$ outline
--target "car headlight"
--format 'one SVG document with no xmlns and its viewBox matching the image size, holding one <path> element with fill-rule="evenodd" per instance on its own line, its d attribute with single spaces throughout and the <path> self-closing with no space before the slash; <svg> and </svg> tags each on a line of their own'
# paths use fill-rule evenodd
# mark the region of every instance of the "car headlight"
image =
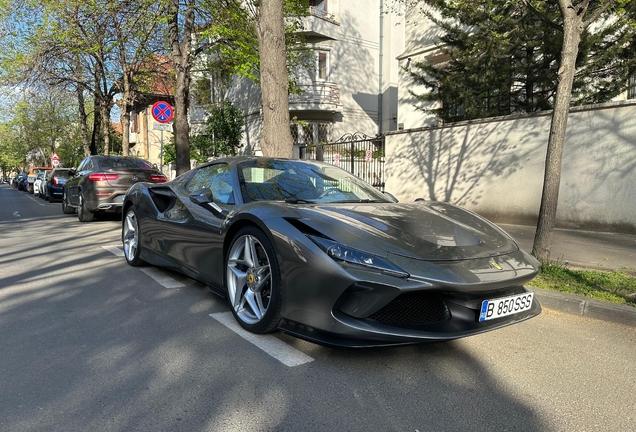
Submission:
<svg viewBox="0 0 636 432">
<path fill-rule="evenodd" d="M 406 278 L 410 276 L 408 273 L 389 261 L 381 257 L 362 251 L 355 249 L 334 241 L 320 237 L 314 236 L 307 236 L 316 244 L 329 256 L 335 260 L 363 266 L 377 270 L 392 276 Z"/>
</svg>

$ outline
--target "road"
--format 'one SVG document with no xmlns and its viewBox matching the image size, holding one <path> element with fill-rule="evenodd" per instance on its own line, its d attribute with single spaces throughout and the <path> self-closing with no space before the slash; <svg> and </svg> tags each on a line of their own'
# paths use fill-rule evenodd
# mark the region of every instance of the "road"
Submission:
<svg viewBox="0 0 636 432">
<path fill-rule="evenodd" d="M 353 350 L 318 346 L 280 333 L 248 341 L 218 320 L 229 312 L 228 304 L 199 283 L 155 268 L 131 268 L 118 253 L 121 221 L 114 217 L 80 224 L 75 215 L 62 215 L 60 203 L 48 203 L 4 184 L 0 187 L 0 431 L 505 431 L 627 431 L 636 429 L 636 328 L 595 321 L 546 310 L 538 317 L 518 325 L 457 341 L 392 348 Z M 272 356 L 284 349 L 299 362 L 286 363 Z"/>
</svg>

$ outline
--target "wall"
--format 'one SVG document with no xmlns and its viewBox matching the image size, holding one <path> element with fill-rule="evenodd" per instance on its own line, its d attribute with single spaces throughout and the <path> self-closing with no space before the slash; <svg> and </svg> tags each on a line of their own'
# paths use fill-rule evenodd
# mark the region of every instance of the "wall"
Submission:
<svg viewBox="0 0 636 432">
<path fill-rule="evenodd" d="M 463 122 L 450 126 L 413 129 L 388 133 L 386 137 L 387 175 L 386 189 L 402 201 L 411 201 L 419 197 L 459 204 L 499 222 L 536 223 L 540 203 L 547 143 L 551 117 L 549 112 L 538 114 L 500 117 L 493 119 Z M 636 101 L 610 103 L 573 109 L 570 115 L 563 157 L 563 165 L 557 217 L 558 226 L 636 233 Z"/>
</svg>

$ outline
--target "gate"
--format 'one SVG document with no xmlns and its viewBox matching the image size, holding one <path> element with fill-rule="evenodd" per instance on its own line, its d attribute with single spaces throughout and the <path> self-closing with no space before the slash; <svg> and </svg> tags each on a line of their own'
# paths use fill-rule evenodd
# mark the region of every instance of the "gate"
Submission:
<svg viewBox="0 0 636 432">
<path fill-rule="evenodd" d="M 348 171 L 354 175 L 364 180 L 383 192 L 385 185 L 384 169 L 385 165 L 385 141 L 384 136 L 370 137 L 359 132 L 351 134 L 345 134 L 335 142 L 319 144 L 309 144 L 300 150 L 301 159 L 316 160 L 330 163 Z"/>
</svg>

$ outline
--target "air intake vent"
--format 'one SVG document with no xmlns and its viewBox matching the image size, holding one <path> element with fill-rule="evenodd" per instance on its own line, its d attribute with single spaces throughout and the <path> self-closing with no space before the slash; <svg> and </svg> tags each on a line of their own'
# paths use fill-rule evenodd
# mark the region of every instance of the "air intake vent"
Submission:
<svg viewBox="0 0 636 432">
<path fill-rule="evenodd" d="M 408 293 L 400 296 L 380 310 L 369 316 L 368 318 L 382 323 L 387 325 L 403 327 L 414 327 L 439 323 L 446 321 L 451 318 L 450 312 L 444 301 L 437 294 L 429 293 Z"/>
</svg>

